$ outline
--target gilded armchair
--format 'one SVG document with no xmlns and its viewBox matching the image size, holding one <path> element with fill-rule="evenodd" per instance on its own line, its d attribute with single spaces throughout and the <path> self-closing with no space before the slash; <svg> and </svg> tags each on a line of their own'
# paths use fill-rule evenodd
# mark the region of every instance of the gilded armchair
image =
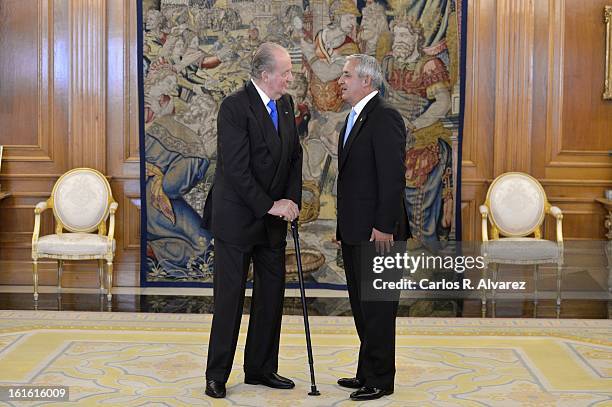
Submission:
<svg viewBox="0 0 612 407">
<path fill-rule="evenodd" d="M 485 203 L 479 207 L 481 216 L 482 238 L 483 243 L 481 251 L 486 265 L 485 272 L 492 265 L 494 282 L 496 281 L 499 264 L 534 265 L 534 314 L 537 308 L 537 288 L 538 268 L 540 264 L 552 263 L 557 265 L 557 316 L 560 311 L 561 271 L 563 256 L 562 211 L 548 202 L 544 189 L 538 181 L 528 174 L 517 172 L 508 172 L 497 177 L 488 189 Z M 551 215 L 556 221 L 556 242 L 542 238 L 542 227 L 546 215 Z M 486 293 L 482 298 L 483 313 L 486 306 Z M 492 229 L 489 236 L 489 225 Z M 495 300 L 493 291 L 493 305 Z"/>
<path fill-rule="evenodd" d="M 98 260 L 100 292 L 104 293 L 104 260 L 107 264 L 107 297 L 109 301 L 112 295 L 113 261 L 116 243 L 114 238 L 115 216 L 118 204 L 114 201 L 109 183 L 103 174 L 93 169 L 85 168 L 76 168 L 65 173 L 57 181 L 48 200 L 38 203 L 35 208 L 35 219 L 32 246 L 34 300 L 38 300 L 38 260 L 44 258 L 56 259 L 58 266 L 57 289 L 61 292 L 61 282 L 64 260 Z M 55 234 L 40 236 L 41 214 L 47 209 L 52 209 L 55 220 Z M 107 219 L 109 223 L 107 230 Z"/>
</svg>

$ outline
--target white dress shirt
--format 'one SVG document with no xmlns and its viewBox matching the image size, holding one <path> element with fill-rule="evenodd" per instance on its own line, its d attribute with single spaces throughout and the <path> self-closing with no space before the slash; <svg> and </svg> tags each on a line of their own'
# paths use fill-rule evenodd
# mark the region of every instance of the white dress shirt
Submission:
<svg viewBox="0 0 612 407">
<path fill-rule="evenodd" d="M 363 109 L 368 102 L 377 94 L 378 94 L 378 90 L 375 90 L 367 95 L 358 102 L 353 108 L 354 111 L 355 109 L 355 115 L 353 121 L 353 125 Z"/>
<path fill-rule="evenodd" d="M 271 111 L 271 110 L 268 105 L 268 104 L 271 99 L 271 98 L 267 96 L 265 92 L 251 79 L 251 81 L 255 87 L 265 107 L 268 112 L 269 115 Z"/>
</svg>

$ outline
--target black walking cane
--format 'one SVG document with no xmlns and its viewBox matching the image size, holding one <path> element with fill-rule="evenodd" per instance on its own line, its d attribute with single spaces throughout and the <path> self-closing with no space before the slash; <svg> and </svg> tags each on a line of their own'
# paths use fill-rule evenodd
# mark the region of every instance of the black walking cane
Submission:
<svg viewBox="0 0 612 407">
<path fill-rule="evenodd" d="M 314 366 L 312 350 L 311 339 L 308 317 L 304 284 L 299 240 L 298 227 L 298 221 L 296 219 L 291 222 L 291 226 L 295 248 L 298 272 L 298 277 L 299 281 L 303 313 L 306 338 L 308 358 L 310 370 L 311 382 L 311 390 L 308 394 L 312 396 L 317 396 L 321 394 L 317 389 L 315 381 Z"/>
</svg>

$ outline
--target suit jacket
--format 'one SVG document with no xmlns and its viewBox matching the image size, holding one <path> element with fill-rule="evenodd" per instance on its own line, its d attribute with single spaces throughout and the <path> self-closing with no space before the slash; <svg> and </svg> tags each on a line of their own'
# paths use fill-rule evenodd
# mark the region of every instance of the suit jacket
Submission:
<svg viewBox="0 0 612 407">
<path fill-rule="evenodd" d="M 394 240 L 406 240 L 409 234 L 407 217 L 404 205 L 405 172 L 404 161 L 406 137 L 404 122 L 399 112 L 386 103 L 379 95 L 375 95 L 365 106 L 356 120 L 345 145 L 343 143 L 346 122 L 339 135 L 338 148 L 337 219 L 337 239 L 348 244 L 356 244 L 369 241 L 373 227 L 385 233 L 394 233 Z"/>
<path fill-rule="evenodd" d="M 220 107 L 217 122 L 217 160 L 214 184 L 208 195 L 204 209 L 203 226 L 212 231 L 213 236 L 230 243 L 247 245 L 265 243 L 277 245 L 286 240 L 287 222 L 267 214 L 275 201 L 284 198 L 289 199 L 301 205 L 301 183 L 302 153 L 294 118 L 293 101 L 288 94 L 277 100 L 279 131 L 275 129 L 269 114 L 252 82 L 248 81 L 245 86 L 224 99 Z"/>
</svg>

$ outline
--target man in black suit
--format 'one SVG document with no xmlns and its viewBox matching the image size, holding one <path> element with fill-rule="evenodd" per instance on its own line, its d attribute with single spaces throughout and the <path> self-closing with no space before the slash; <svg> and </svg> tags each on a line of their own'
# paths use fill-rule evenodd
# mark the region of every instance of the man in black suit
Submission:
<svg viewBox="0 0 612 407">
<path fill-rule="evenodd" d="M 251 80 L 242 88 L 225 98 L 220 107 L 217 123 L 218 136 L 217 161 L 214 185 L 205 205 L 203 222 L 205 227 L 213 231 L 215 252 L 214 313 L 210 337 L 206 373 L 206 394 L 219 399 L 226 395 L 225 385 L 231 371 L 239 330 L 243 306 L 247 273 L 252 259 L 254 267 L 254 281 L 249 324 L 244 357 L 245 384 L 260 384 L 275 388 L 289 389 L 295 387 L 292 381 L 277 374 L 279 343 L 285 283 L 285 255 L 287 223 L 298 217 L 301 198 L 302 152 L 295 124 L 293 102 L 286 93 L 289 83 L 293 80 L 291 59 L 287 51 L 279 45 L 272 43 L 263 43 L 254 54 L 251 67 Z"/>
<path fill-rule="evenodd" d="M 394 240 L 406 240 L 408 236 L 407 218 L 403 203 L 404 179 L 404 156 L 406 137 L 404 123 L 400 114 L 380 97 L 377 90 L 382 85 L 382 75 L 380 67 L 375 58 L 365 55 L 350 55 L 347 59 L 338 82 L 342 90 L 342 98 L 353 107 L 339 136 L 338 150 L 337 215 L 337 240 L 341 242 L 343 258 L 351 307 L 357 331 L 361 342 L 356 377 L 339 379 L 338 384 L 344 387 L 359 389 L 349 396 L 354 400 L 371 400 L 393 393 L 395 369 L 395 321 L 397 313 L 398 301 L 365 301 L 361 285 L 368 268 L 362 261 L 363 243 L 374 242 L 378 250 L 389 250 Z"/>
</svg>

